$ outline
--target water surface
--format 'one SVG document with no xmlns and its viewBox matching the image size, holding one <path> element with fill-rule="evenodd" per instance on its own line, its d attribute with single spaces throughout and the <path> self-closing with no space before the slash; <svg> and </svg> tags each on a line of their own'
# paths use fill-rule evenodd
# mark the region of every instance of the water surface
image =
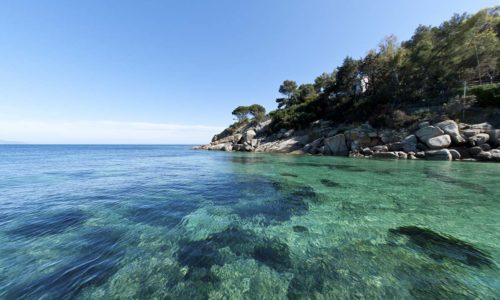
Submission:
<svg viewBox="0 0 500 300">
<path fill-rule="evenodd" d="M 5 146 L 0 146 L 0 298 L 5 299 L 382 299 L 495 299 L 500 295 L 500 164 L 412 161 L 381 161 L 360 159 L 194 151 L 188 146 Z"/>
</svg>

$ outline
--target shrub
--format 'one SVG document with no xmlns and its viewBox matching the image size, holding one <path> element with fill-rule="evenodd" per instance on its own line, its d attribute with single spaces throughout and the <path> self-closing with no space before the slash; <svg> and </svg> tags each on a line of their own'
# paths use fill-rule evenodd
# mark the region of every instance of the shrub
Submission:
<svg viewBox="0 0 500 300">
<path fill-rule="evenodd" d="M 489 107 L 487 106 L 494 107 L 500 107 L 500 84 L 488 84 L 484 85 L 476 86 L 470 89 L 472 94 L 476 96 L 478 106 Z"/>
</svg>

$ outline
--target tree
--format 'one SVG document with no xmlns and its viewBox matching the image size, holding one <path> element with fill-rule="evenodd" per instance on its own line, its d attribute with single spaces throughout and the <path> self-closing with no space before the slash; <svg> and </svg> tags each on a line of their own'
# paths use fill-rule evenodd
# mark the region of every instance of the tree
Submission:
<svg viewBox="0 0 500 300">
<path fill-rule="evenodd" d="M 280 98 L 276 99 L 277 104 L 278 102 L 278 107 L 279 109 L 283 108 L 287 108 L 291 106 L 292 104 L 291 97 L 293 94 L 297 89 L 297 85 L 295 81 L 289 80 L 285 80 L 281 86 L 280 84 L 279 91 L 280 93 L 286 96 L 286 98 Z"/>
<path fill-rule="evenodd" d="M 241 122 L 248 119 L 248 115 L 250 111 L 249 107 L 247 106 L 238 106 L 237 108 L 233 110 L 232 115 L 233 115 L 237 118 L 238 122 Z"/>
<path fill-rule="evenodd" d="M 251 116 L 252 114 L 253 119 L 258 122 L 262 121 L 265 115 L 266 111 L 264 107 L 258 104 L 254 104 L 248 107 L 249 113 Z"/>
<path fill-rule="evenodd" d="M 297 85 L 295 81 L 291 80 L 285 80 L 281 86 L 280 84 L 279 92 L 284 95 L 288 98 L 294 93 L 297 88 Z"/>
</svg>

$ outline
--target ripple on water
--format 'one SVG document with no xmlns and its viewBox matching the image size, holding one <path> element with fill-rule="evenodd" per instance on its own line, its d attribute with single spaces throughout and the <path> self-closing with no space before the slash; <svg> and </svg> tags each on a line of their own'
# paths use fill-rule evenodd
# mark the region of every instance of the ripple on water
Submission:
<svg viewBox="0 0 500 300">
<path fill-rule="evenodd" d="M 8 291 L 6 299 L 32 299 L 36 298 L 57 299 L 72 299 L 79 291 L 88 286 L 102 284 L 115 273 L 118 268 L 118 264 L 124 253 L 119 246 L 119 241 L 122 236 L 118 231 L 106 229 L 95 229 L 95 231 L 84 234 L 77 239 L 74 243 L 76 256 L 63 263 L 57 265 L 53 271 L 39 277 L 35 276 L 33 280 L 19 284 Z"/>
<path fill-rule="evenodd" d="M 56 212 L 50 212 L 43 215 L 37 215 L 33 216 L 27 215 L 24 217 L 25 221 L 19 225 L 7 231 L 8 234 L 27 238 L 31 238 L 39 236 L 58 234 L 63 232 L 72 227 L 80 225 L 88 219 L 88 215 L 80 210 L 75 210 L 71 209 L 66 211 Z"/>
</svg>

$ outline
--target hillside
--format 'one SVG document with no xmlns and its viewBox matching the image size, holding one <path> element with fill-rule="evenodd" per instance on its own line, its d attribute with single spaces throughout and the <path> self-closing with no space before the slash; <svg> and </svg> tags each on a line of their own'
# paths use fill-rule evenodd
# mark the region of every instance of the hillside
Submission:
<svg viewBox="0 0 500 300">
<path fill-rule="evenodd" d="M 238 121 L 213 139 L 211 143 L 200 148 L 232 151 L 287 152 L 333 155 L 372 156 L 372 153 L 400 151 L 405 149 L 392 144 L 411 140 L 416 146 L 405 152 L 406 157 L 426 157 L 418 152 L 437 151 L 450 148 L 459 152 L 461 157 L 488 160 L 497 156 L 495 147 L 499 146 L 499 131 L 494 129 L 500 127 L 500 6 L 481 10 L 473 15 L 457 14 L 439 26 L 419 26 L 410 40 L 399 43 L 394 36 L 387 37 L 364 57 L 357 59 L 346 57 L 341 65 L 332 72 L 320 74 L 312 83 L 298 84 L 292 80 L 285 80 L 278 90 L 284 97 L 276 99 L 278 108 L 266 115 L 261 105 L 241 106 L 232 111 Z M 439 138 L 445 141 L 439 145 L 429 144 L 427 136 L 411 135 L 428 126 L 434 132 L 430 138 Z M 441 127 L 442 121 L 454 128 L 451 133 Z M 404 157 L 393 153 L 378 155 L 386 157 Z M 482 146 L 482 149 L 470 152 L 469 148 Z M 386 147 L 381 149 L 386 151 L 375 150 L 369 147 Z M 450 158 L 452 154 L 446 153 L 441 157 Z M 466 131 L 473 130 L 474 134 Z"/>
</svg>

